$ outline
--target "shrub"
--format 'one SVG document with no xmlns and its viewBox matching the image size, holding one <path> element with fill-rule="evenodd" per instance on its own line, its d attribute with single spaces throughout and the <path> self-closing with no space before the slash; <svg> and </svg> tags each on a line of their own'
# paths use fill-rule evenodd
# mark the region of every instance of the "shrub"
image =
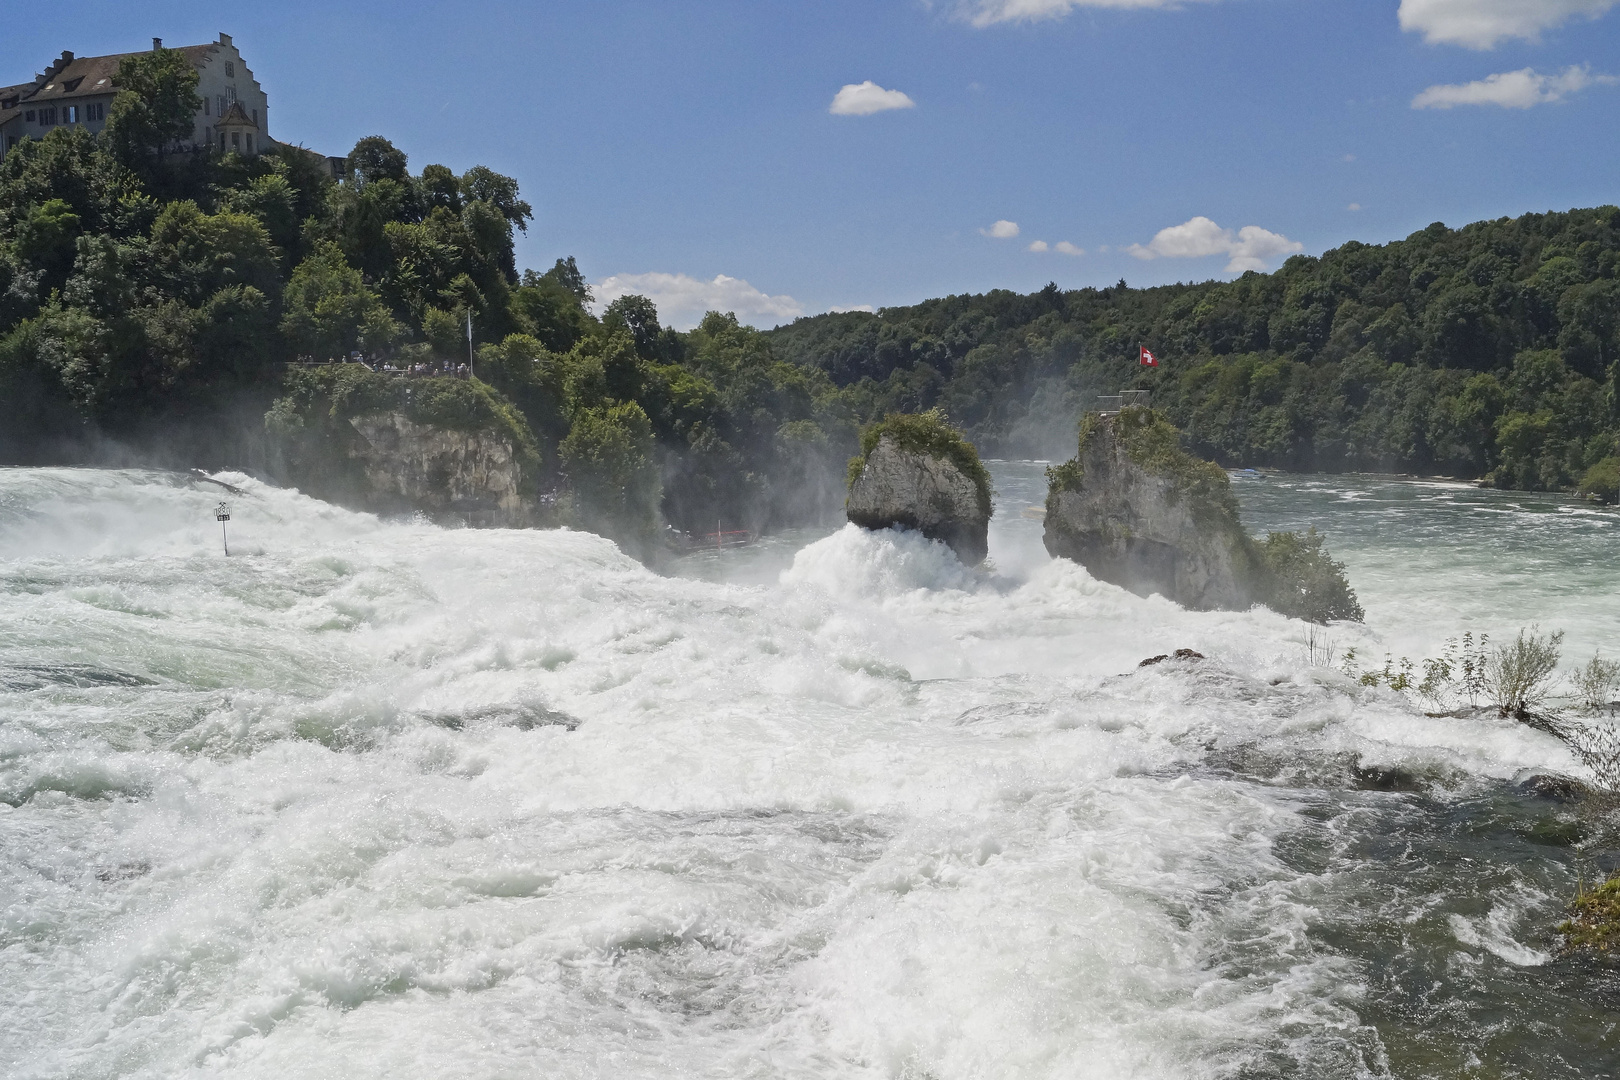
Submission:
<svg viewBox="0 0 1620 1080">
<path fill-rule="evenodd" d="M 1620 683 L 1620 662 L 1605 660 L 1598 654 L 1594 654 L 1593 658 L 1575 671 L 1571 680 L 1577 696 L 1584 706 L 1593 711 L 1597 711 L 1609 704 L 1613 692 Z"/>
<path fill-rule="evenodd" d="M 1344 574 L 1344 566 L 1323 550 L 1323 537 L 1312 528 L 1303 535 L 1295 532 L 1273 532 L 1258 547 L 1262 565 L 1262 601 L 1281 614 L 1320 624 L 1335 620 L 1361 620 L 1365 614 Z"/>
<path fill-rule="evenodd" d="M 847 481 L 851 487 L 864 470 L 866 459 L 885 435 L 891 436 L 903 451 L 946 459 L 973 482 L 977 491 L 979 511 L 988 518 L 992 509 L 992 494 L 990 477 L 973 445 L 948 423 L 944 413 L 936 408 L 917 414 L 889 414 L 881 421 L 862 430 L 860 438 L 861 454 L 849 462 Z"/>
<path fill-rule="evenodd" d="M 1498 647 L 1487 661 L 1485 671 L 1485 689 L 1503 717 L 1512 716 L 1521 720 L 1536 719 L 1536 710 L 1546 697 L 1559 661 L 1559 647 L 1564 636 L 1562 630 L 1543 636 L 1533 626 L 1529 631 L 1521 630 L 1514 642 Z"/>
<path fill-rule="evenodd" d="M 1607 504 L 1614 504 L 1620 501 L 1620 457 L 1612 455 L 1601 460 L 1586 470 L 1578 486 L 1579 493 Z"/>
</svg>

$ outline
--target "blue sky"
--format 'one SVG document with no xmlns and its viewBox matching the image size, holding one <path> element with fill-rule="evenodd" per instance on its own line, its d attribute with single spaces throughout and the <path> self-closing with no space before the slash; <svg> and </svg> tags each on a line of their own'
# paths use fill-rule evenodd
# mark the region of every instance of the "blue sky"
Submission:
<svg viewBox="0 0 1620 1080">
<path fill-rule="evenodd" d="M 518 261 L 542 269 L 571 254 L 601 293 L 648 291 L 673 323 L 689 326 L 707 305 L 726 307 L 761 327 L 830 308 L 900 304 L 954 292 L 1205 279 L 1278 264 L 1293 250 L 1315 254 L 1350 239 L 1386 242 L 1429 224 L 1619 202 L 1620 0 L 577 0 L 519 4 L 284 0 L 274 5 L 81 3 L 7 25 L 1 83 L 25 80 L 65 48 L 84 55 L 141 48 L 154 34 L 177 46 L 231 34 L 269 95 L 271 136 L 338 154 L 369 133 L 389 136 L 420 166 L 485 164 L 516 177 L 537 212 Z"/>
</svg>

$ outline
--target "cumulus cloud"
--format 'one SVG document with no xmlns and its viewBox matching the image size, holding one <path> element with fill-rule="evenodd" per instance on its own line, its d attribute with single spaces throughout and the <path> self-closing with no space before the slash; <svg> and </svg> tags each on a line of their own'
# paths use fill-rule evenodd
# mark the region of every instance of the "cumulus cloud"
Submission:
<svg viewBox="0 0 1620 1080">
<path fill-rule="evenodd" d="M 696 326 L 708 311 L 734 312 L 740 321 L 753 325 L 772 326 L 806 314 L 802 305 L 791 296 L 766 294 L 745 280 L 721 275 L 708 282 L 685 274 L 651 273 L 613 275 L 593 285 L 597 306 L 603 307 L 624 295 L 637 294 L 650 298 L 658 309 L 661 321 L 680 330 L 687 330 Z"/>
<path fill-rule="evenodd" d="M 1568 95 L 1594 85 L 1611 85 L 1620 81 L 1617 77 L 1591 74 L 1589 68 L 1571 66 L 1559 75 L 1542 75 L 1529 68 L 1491 75 L 1484 79 L 1464 84 L 1445 84 L 1432 86 L 1419 93 L 1412 101 L 1413 109 L 1450 109 L 1457 106 L 1476 105 L 1491 105 L 1507 108 L 1527 109 L 1537 105 L 1558 102 Z"/>
<path fill-rule="evenodd" d="M 1002 219 L 995 222 L 987 229 L 980 228 L 979 232 L 985 236 L 997 239 L 1009 239 L 1016 238 L 1020 232 L 1019 226 L 1014 222 Z"/>
<path fill-rule="evenodd" d="M 834 115 L 863 116 L 889 110 L 914 108 L 916 103 L 902 91 L 885 89 L 872 81 L 868 80 L 858 84 L 846 84 L 835 95 L 829 110 Z"/>
<path fill-rule="evenodd" d="M 1073 256 L 1080 256 L 1085 254 L 1084 250 L 1067 241 L 1061 241 L 1056 244 L 1054 249 L 1060 253 Z"/>
<path fill-rule="evenodd" d="M 1065 17 L 1077 8 L 1149 9 L 1181 7 L 1186 0 L 958 0 L 953 6 L 955 15 L 977 27 L 985 27 L 1000 23 L 1034 22 Z"/>
<path fill-rule="evenodd" d="M 1512 37 L 1535 41 L 1543 30 L 1557 27 L 1574 18 L 1597 18 L 1613 7 L 1619 0 L 1402 0 L 1398 13 L 1400 25 L 1405 31 L 1422 33 L 1429 44 L 1448 43 L 1481 50 L 1493 48 L 1498 42 Z"/>
<path fill-rule="evenodd" d="M 1161 229 L 1147 245 L 1134 244 L 1125 249 L 1134 256 L 1145 261 L 1160 258 L 1197 258 L 1219 255 L 1228 255 L 1226 273 L 1239 273 L 1250 270 L 1266 270 L 1269 260 L 1281 255 L 1296 253 L 1303 250 L 1303 245 L 1284 236 L 1253 225 L 1234 231 L 1220 226 L 1207 217 L 1196 216 L 1184 224 Z"/>
<path fill-rule="evenodd" d="M 1049 245 L 1044 240 L 1036 240 L 1029 244 L 1027 250 L 1031 252 L 1040 253 L 1049 251 Z"/>
</svg>

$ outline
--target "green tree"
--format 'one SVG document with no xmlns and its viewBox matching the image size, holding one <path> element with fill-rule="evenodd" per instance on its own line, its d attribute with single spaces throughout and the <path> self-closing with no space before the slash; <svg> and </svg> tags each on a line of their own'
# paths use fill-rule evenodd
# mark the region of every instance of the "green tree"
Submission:
<svg viewBox="0 0 1620 1080">
<path fill-rule="evenodd" d="M 356 187 L 361 187 L 378 180 L 388 180 L 403 184 L 409 181 L 407 155 L 382 136 L 367 136 L 356 142 L 347 159 L 348 180 Z"/>
<path fill-rule="evenodd" d="M 394 344 L 401 332 L 379 297 L 367 288 L 359 271 L 348 264 L 337 245 L 329 243 L 321 246 L 295 268 L 284 292 L 284 313 L 281 329 L 302 354 L 320 359 L 344 356 L 355 349 L 372 355 Z"/>
<path fill-rule="evenodd" d="M 102 135 L 125 163 L 138 168 L 162 159 L 175 144 L 192 137 L 203 100 L 195 93 L 200 78 L 197 70 L 181 51 L 158 47 L 150 52 L 131 54 L 122 58 L 112 79 L 116 90 Z"/>
</svg>

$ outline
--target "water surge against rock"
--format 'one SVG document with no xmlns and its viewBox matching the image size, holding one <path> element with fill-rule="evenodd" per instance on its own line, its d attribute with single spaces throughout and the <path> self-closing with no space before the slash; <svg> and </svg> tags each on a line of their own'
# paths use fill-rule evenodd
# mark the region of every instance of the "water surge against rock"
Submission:
<svg viewBox="0 0 1620 1080">
<path fill-rule="evenodd" d="M 0 470 L 0 1068 L 7 1076 L 1100 1077 L 1593 1076 L 1614 1060 L 1616 991 L 1605 969 L 1557 956 L 1553 927 L 1575 885 L 1576 816 L 1518 786 L 1533 773 L 1581 773 L 1557 739 L 1509 721 L 1426 718 L 1402 698 L 1306 665 L 1303 625 L 1264 611 L 1194 613 L 1102 583 L 1040 550 L 1039 466 L 996 464 L 990 566 L 968 571 L 943 545 L 909 534 L 845 530 L 690 558 L 676 576 L 656 576 L 589 533 L 447 529 L 356 514 L 234 475 L 232 558 L 218 551 L 217 489 L 168 474 L 79 470 Z M 1291 527 L 1309 509 L 1360 589 L 1369 623 L 1334 631 L 1365 650 L 1427 646 L 1466 626 L 1419 612 L 1422 589 L 1445 589 L 1452 614 L 1488 611 L 1500 583 L 1459 570 L 1438 583 L 1407 572 L 1387 529 L 1336 529 L 1317 510 L 1370 498 L 1384 514 L 1400 500 L 1372 482 L 1250 490 L 1237 483 L 1251 527 Z M 1498 495 L 1445 488 L 1449 504 L 1409 510 L 1416 533 L 1463 512 L 1514 531 L 1538 527 Z M 1546 508 L 1543 545 L 1612 543 L 1613 517 L 1594 518 L 1573 537 L 1560 507 Z M 1585 610 L 1574 590 L 1543 602 L 1544 622 Z M 1205 655 L 1137 669 L 1138 660 L 1184 647 Z M 1612 629 L 1597 616 L 1562 624 L 1587 639 Z"/>
</svg>

